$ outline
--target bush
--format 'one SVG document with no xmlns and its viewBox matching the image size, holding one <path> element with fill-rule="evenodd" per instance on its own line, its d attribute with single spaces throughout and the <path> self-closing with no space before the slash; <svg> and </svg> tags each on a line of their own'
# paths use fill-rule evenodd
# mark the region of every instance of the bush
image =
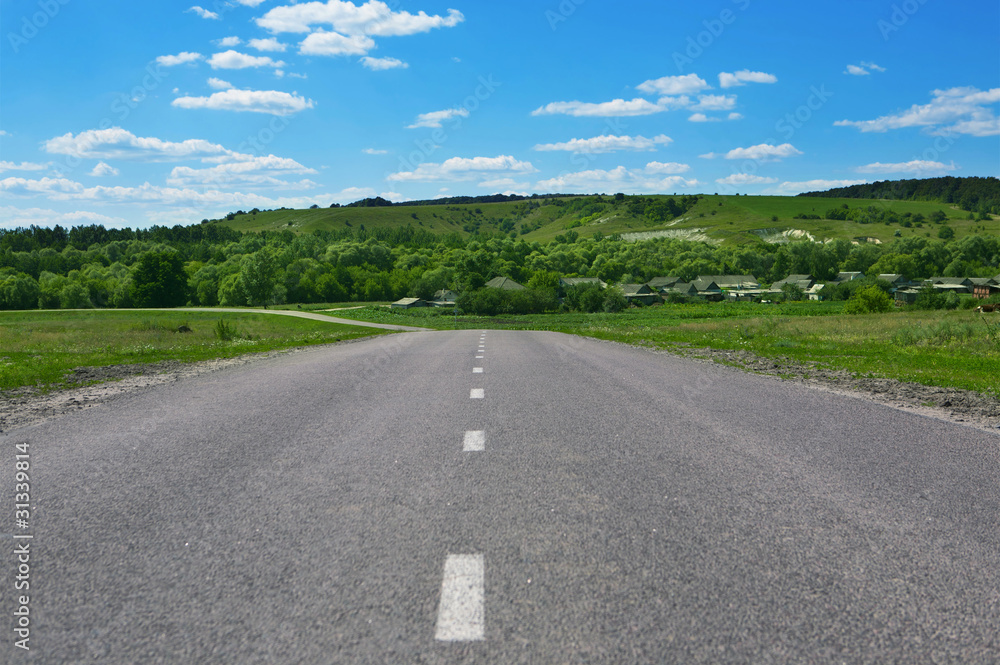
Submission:
<svg viewBox="0 0 1000 665">
<path fill-rule="evenodd" d="M 216 338 L 222 341 L 228 342 L 241 337 L 241 335 L 238 331 L 235 326 L 230 324 L 222 318 L 216 324 L 214 330 Z"/>
<path fill-rule="evenodd" d="M 847 302 L 844 309 L 844 313 L 853 314 L 883 313 L 891 311 L 894 307 L 892 298 L 887 293 L 877 286 L 871 285 L 858 290 L 854 294 Z"/>
<path fill-rule="evenodd" d="M 559 303 L 554 290 L 546 289 L 529 289 L 509 291 L 487 287 L 472 291 L 468 291 L 459 296 L 457 304 L 463 312 L 475 315 L 486 316 L 494 316 L 504 314 L 537 314 L 558 310 Z"/>
</svg>

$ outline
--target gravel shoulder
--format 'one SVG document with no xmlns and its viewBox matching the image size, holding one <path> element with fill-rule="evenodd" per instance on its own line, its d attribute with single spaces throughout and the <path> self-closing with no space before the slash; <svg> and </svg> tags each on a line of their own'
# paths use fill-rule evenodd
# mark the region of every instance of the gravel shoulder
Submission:
<svg viewBox="0 0 1000 665">
<path fill-rule="evenodd" d="M 652 350 L 647 347 L 634 347 L 650 352 L 677 355 L 697 361 L 722 363 L 756 373 L 797 382 L 809 387 L 877 402 L 891 407 L 1000 434 L 1000 399 L 967 390 L 929 386 L 879 378 L 857 378 L 846 372 L 830 370 L 814 365 L 759 357 L 746 351 L 679 347 L 669 350 Z M 100 404 L 116 396 L 232 367 L 251 364 L 281 354 L 294 353 L 303 349 L 287 349 L 230 358 L 190 363 L 167 361 L 155 363 L 76 368 L 71 381 L 78 385 L 43 393 L 32 387 L 0 392 L 0 433 L 37 424 L 46 420 Z"/>
</svg>

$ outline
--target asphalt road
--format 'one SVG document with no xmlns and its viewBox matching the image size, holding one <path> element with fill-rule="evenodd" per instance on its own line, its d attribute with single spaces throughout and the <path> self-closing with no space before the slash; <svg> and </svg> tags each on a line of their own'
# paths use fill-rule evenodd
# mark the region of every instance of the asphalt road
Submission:
<svg viewBox="0 0 1000 665">
<path fill-rule="evenodd" d="M 998 663 L 1000 655 L 1000 436 L 717 366 L 554 333 L 465 331 L 402 334 L 304 351 L 155 388 L 0 437 L 0 495 L 5 503 L 0 584 L 0 663 Z M 30 652 L 15 647 L 17 554 L 30 542 Z M 30 450 L 30 523 L 20 530 L 14 521 L 16 444 Z"/>
</svg>

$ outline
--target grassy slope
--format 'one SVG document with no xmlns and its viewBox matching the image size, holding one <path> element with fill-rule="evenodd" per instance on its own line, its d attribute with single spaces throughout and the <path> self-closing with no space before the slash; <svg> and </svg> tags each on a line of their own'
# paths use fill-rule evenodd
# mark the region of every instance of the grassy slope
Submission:
<svg viewBox="0 0 1000 665">
<path fill-rule="evenodd" d="M 841 238 L 851 240 L 862 237 L 876 238 L 885 243 L 892 241 L 897 230 L 904 237 L 936 237 L 939 226 L 928 222 L 921 228 L 903 228 L 898 225 L 864 225 L 849 221 L 792 219 L 798 213 L 823 215 L 826 210 L 846 204 L 852 208 L 875 206 L 900 212 L 922 213 L 926 217 L 935 210 L 943 210 L 950 218 L 948 224 L 955 230 L 957 239 L 975 233 L 1000 233 L 998 222 L 977 222 L 966 220 L 966 213 L 939 202 L 882 201 L 764 196 L 707 196 L 679 221 L 649 226 L 646 220 L 632 217 L 623 206 L 610 209 L 598 219 L 574 229 L 582 237 L 589 237 L 598 231 L 605 234 L 657 231 L 690 231 L 703 228 L 712 240 L 727 244 L 746 244 L 758 240 L 753 230 L 768 229 L 780 230 L 793 229 L 806 231 L 820 240 Z M 545 205 L 523 216 L 517 212 L 524 202 L 505 203 L 377 208 L 346 208 L 268 211 L 220 222 L 242 231 L 290 230 L 296 233 L 309 233 L 317 229 L 374 228 L 411 225 L 438 234 L 456 232 L 463 236 L 471 235 L 464 227 L 478 222 L 480 230 L 498 231 L 501 221 L 510 220 L 518 232 L 522 223 L 542 222 L 540 228 L 520 237 L 530 241 L 548 242 L 564 232 L 580 216 L 553 205 Z"/>
<path fill-rule="evenodd" d="M 136 312 L 125 310 L 91 310 L 87 311 L 4 312 L 0 319 L 0 391 L 30 385 L 47 389 L 61 386 L 74 367 L 96 367 L 119 364 L 151 363 L 166 360 L 187 362 L 232 357 L 246 353 L 334 342 L 386 333 L 382 330 L 265 314 L 219 314 L 178 311 L 164 312 Z M 222 317 L 245 336 L 253 337 L 224 342 L 216 338 L 215 325 Z M 191 334 L 174 332 L 183 324 L 192 329 Z"/>
<path fill-rule="evenodd" d="M 943 311 L 906 310 L 877 315 L 843 315 L 843 302 L 802 302 L 777 306 L 748 303 L 724 303 L 677 305 L 634 309 L 618 314 L 561 314 L 489 318 L 454 316 L 442 310 L 392 310 L 376 307 L 337 313 L 341 316 L 359 320 L 448 329 L 474 328 L 551 330 L 664 349 L 683 347 L 748 350 L 757 356 L 816 364 L 824 368 L 845 370 L 857 376 L 890 378 L 930 385 L 969 389 L 1000 397 L 1000 316 L 992 320 L 969 310 Z"/>
</svg>

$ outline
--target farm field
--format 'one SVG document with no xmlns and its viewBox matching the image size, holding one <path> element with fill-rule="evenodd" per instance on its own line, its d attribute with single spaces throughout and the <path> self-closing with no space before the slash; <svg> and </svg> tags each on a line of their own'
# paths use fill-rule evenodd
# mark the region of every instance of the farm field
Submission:
<svg viewBox="0 0 1000 665">
<path fill-rule="evenodd" d="M 382 330 L 263 314 L 205 313 L 174 311 L 89 310 L 85 311 L 48 311 L 4 312 L 0 320 L 0 391 L 30 386 L 43 391 L 75 384 L 73 368 L 156 363 L 166 361 L 190 362 L 233 357 L 248 353 L 337 342 L 386 333 Z M 217 330 L 220 320 L 225 322 L 227 330 L 221 336 Z M 176 332 L 182 326 L 189 328 L 191 332 Z"/>
</svg>

